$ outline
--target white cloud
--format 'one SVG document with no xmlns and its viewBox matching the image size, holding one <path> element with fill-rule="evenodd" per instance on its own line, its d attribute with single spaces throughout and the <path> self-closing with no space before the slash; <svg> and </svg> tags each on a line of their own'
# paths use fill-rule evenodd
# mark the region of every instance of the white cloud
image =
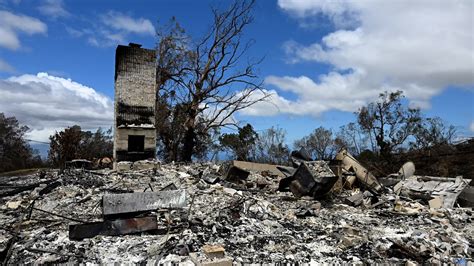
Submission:
<svg viewBox="0 0 474 266">
<path fill-rule="evenodd" d="M 296 95 L 297 100 L 284 103 L 293 107 L 288 110 L 281 108 L 282 112 L 301 114 L 318 115 L 322 112 L 333 109 L 347 111 L 354 111 L 362 105 L 376 98 L 382 90 L 403 90 L 413 106 L 428 108 L 432 97 L 440 93 L 449 85 L 472 87 L 474 83 L 474 58 L 473 17 L 472 12 L 474 2 L 465 0 L 446 1 L 442 0 L 418 1 L 349 1 L 327 0 L 316 1 L 306 0 L 278 0 L 279 7 L 301 19 L 313 16 L 323 16 L 333 21 L 335 30 L 310 45 L 302 45 L 294 41 L 287 42 L 284 46 L 290 63 L 309 61 L 329 64 L 333 67 L 333 71 L 320 77 L 315 81 L 306 76 L 294 77 L 266 77 L 267 84 L 275 85 L 280 91 L 287 91 Z M 348 21 L 352 27 L 346 27 Z"/>
<path fill-rule="evenodd" d="M 323 13 L 333 16 L 337 16 L 345 13 L 348 9 L 347 5 L 351 4 L 346 1 L 338 0 L 320 0 L 316 1 L 312 0 L 278 0 L 278 4 L 280 8 L 298 16 L 303 17 L 315 15 Z"/>
<path fill-rule="evenodd" d="M 257 116 L 269 116 L 276 115 L 279 113 L 293 113 L 293 104 L 289 101 L 279 96 L 277 92 L 273 90 L 258 90 L 251 94 L 248 100 L 251 101 L 258 100 L 266 97 L 266 100 L 258 102 L 240 111 L 239 113 L 244 115 Z"/>
<path fill-rule="evenodd" d="M 295 77 L 283 76 L 285 77 L 269 76 L 265 79 L 265 83 L 273 85 L 279 88 L 279 90 L 297 95 L 297 99 L 293 101 L 286 99 L 273 90 L 268 92 L 272 95 L 264 102 L 260 102 L 246 109 L 242 113 L 247 115 L 262 116 L 275 115 L 281 113 L 296 115 L 309 115 L 318 116 L 323 112 L 331 110 L 354 111 L 370 99 L 375 94 L 380 93 L 375 90 L 360 90 L 359 93 L 351 93 L 358 90 L 358 85 L 365 74 L 361 72 L 355 72 L 349 75 L 343 75 L 336 72 L 332 72 L 321 77 L 321 82 L 317 83 L 305 76 Z"/>
<path fill-rule="evenodd" d="M 474 132 L 474 121 L 472 122 L 471 123 L 469 128 L 471 132 Z"/>
<path fill-rule="evenodd" d="M 109 12 L 101 16 L 99 23 L 94 25 L 90 28 L 75 29 L 70 27 L 65 28 L 72 37 L 78 38 L 83 36 L 90 45 L 98 47 L 107 47 L 114 46 L 118 44 L 125 44 L 131 41 L 132 35 L 155 36 L 155 28 L 150 20 L 141 17 L 137 18 L 134 18 L 128 15 L 115 11 L 109 11 Z"/>
<path fill-rule="evenodd" d="M 21 47 L 20 41 L 18 37 L 19 33 L 24 33 L 30 35 L 47 32 L 47 28 L 46 24 L 35 18 L 19 14 L 15 14 L 8 11 L 0 10 L 0 46 L 8 49 L 15 50 Z"/>
<path fill-rule="evenodd" d="M 133 18 L 125 14 L 118 12 L 114 11 L 110 11 L 102 17 L 103 23 L 113 29 L 117 30 L 121 32 L 133 33 L 149 35 L 154 36 L 155 32 L 155 29 L 152 23 L 148 19 L 140 18 Z"/>
<path fill-rule="evenodd" d="M 108 97 L 99 93 L 92 88 L 86 86 L 68 79 L 52 76 L 46 73 L 39 73 L 36 75 L 28 75 L 14 76 L 4 80 L 0 80 L 0 106 L 3 106 L 1 111 L 9 115 L 14 115 L 21 123 L 29 126 L 32 130 L 29 134 L 30 138 L 41 141 L 47 141 L 50 134 L 69 126 L 77 124 L 86 129 L 94 129 L 98 127 L 110 127 L 113 123 L 113 103 Z"/>
<path fill-rule="evenodd" d="M 71 14 L 65 9 L 64 5 L 63 0 L 44 0 L 42 4 L 39 5 L 38 10 L 44 15 L 49 16 L 53 18 L 63 17 L 67 17 Z"/>
</svg>

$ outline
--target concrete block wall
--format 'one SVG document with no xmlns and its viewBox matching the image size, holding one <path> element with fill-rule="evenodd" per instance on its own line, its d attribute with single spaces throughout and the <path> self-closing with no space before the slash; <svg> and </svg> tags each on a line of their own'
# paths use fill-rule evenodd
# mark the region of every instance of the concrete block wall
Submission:
<svg viewBox="0 0 474 266">
<path fill-rule="evenodd" d="M 141 128 L 138 127 L 134 128 L 120 128 L 116 129 L 116 137 L 114 141 L 114 147 L 118 147 L 115 150 L 115 155 L 116 161 L 134 161 L 155 158 L 156 150 L 156 130 L 153 128 Z M 128 152 L 128 135 L 138 135 L 145 136 L 144 145 L 144 152 Z"/>
</svg>

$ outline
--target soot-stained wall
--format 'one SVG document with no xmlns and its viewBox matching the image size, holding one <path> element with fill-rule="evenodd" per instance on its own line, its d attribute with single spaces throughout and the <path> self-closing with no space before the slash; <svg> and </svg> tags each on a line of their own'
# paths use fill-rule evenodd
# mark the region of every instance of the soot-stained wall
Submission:
<svg viewBox="0 0 474 266">
<path fill-rule="evenodd" d="M 156 93 L 156 69 L 155 62 L 156 54 L 154 50 L 144 49 L 139 45 L 131 44 L 128 46 L 119 45 L 116 50 L 115 65 L 115 124 L 114 155 L 116 162 L 121 161 L 134 161 L 143 159 L 154 158 L 156 153 L 155 113 Z M 143 151 L 129 151 L 129 144 L 128 146 L 129 135 L 136 136 L 144 136 L 144 144 Z"/>
</svg>

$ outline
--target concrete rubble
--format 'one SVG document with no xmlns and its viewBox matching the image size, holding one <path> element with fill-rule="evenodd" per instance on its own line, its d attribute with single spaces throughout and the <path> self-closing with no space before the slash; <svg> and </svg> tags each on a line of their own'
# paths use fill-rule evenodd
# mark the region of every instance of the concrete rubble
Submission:
<svg viewBox="0 0 474 266">
<path fill-rule="evenodd" d="M 466 264 L 473 259 L 474 227 L 472 209 L 460 207 L 449 199 L 458 195 L 469 181 L 461 179 L 438 180 L 412 175 L 393 186 L 382 187 L 365 168 L 346 153 L 350 166 L 343 164 L 338 168 L 325 162 L 298 155 L 294 168 L 286 167 L 277 175 L 274 166 L 232 165 L 245 172 L 231 177 L 218 165 L 210 163 L 178 164 L 155 164 L 150 168 L 129 168 L 125 171 L 69 169 L 61 173 L 54 170 L 23 177 L 3 177 L 0 181 L 0 260 L 9 264 L 74 263 L 145 263 L 201 265 L 228 265 L 244 263 L 375 263 L 385 262 L 401 264 L 428 263 Z M 431 198 L 417 198 L 402 191 L 415 188 Z M 343 184 L 356 177 L 350 188 Z M 369 178 L 361 179 L 360 170 Z"/>
</svg>

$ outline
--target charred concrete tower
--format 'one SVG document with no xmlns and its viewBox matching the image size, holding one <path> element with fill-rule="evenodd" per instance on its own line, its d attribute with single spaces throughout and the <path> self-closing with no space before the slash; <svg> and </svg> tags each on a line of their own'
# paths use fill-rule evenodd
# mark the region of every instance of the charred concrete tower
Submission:
<svg viewBox="0 0 474 266">
<path fill-rule="evenodd" d="M 127 46 L 119 45 L 116 50 L 115 65 L 115 118 L 114 153 L 115 162 L 124 161 L 133 161 L 151 158 L 155 158 L 156 152 L 156 133 L 155 129 L 156 71 L 155 61 L 156 55 L 155 51 L 141 48 L 141 45 L 131 43 Z"/>
</svg>

